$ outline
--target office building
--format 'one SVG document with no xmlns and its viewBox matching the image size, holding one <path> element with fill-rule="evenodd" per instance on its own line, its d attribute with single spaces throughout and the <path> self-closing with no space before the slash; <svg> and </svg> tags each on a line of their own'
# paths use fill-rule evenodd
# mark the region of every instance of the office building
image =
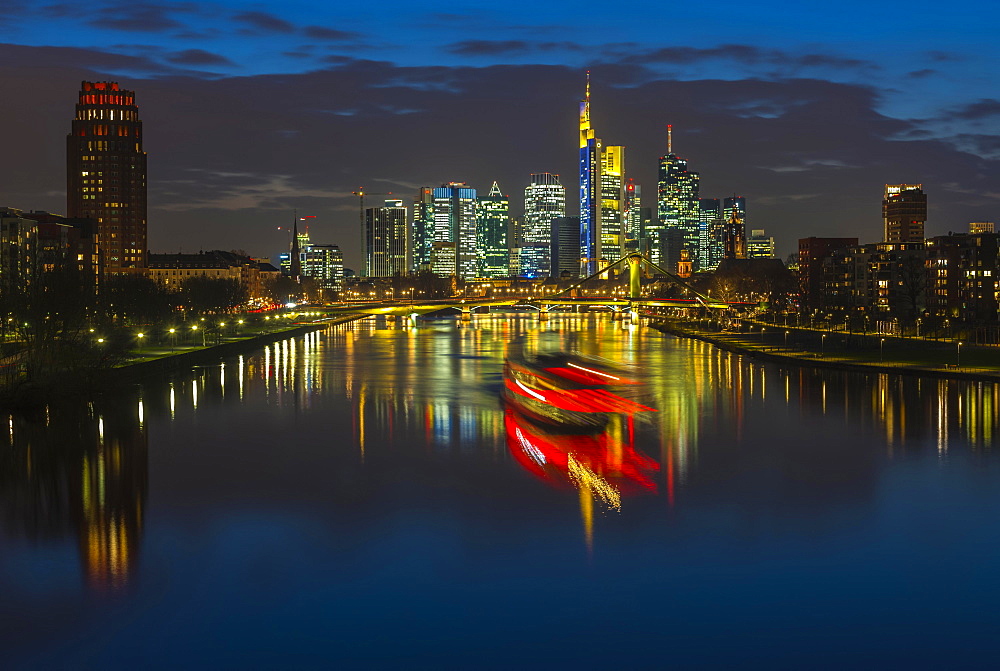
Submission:
<svg viewBox="0 0 1000 671">
<path fill-rule="evenodd" d="M 551 248 L 551 277 L 558 279 L 577 278 L 579 271 L 579 234 L 580 228 L 579 217 L 562 216 L 552 220 L 550 250 Z"/>
<path fill-rule="evenodd" d="M 764 229 L 753 229 L 751 234 L 747 239 L 747 258 L 751 259 L 770 258 L 774 258 L 775 245 L 774 238 L 766 235 Z"/>
<path fill-rule="evenodd" d="M 658 195 L 659 245 L 654 239 L 653 248 L 653 262 L 658 263 L 658 256 L 662 258 L 665 241 L 662 231 L 673 228 L 682 232 L 683 248 L 688 249 L 694 259 L 695 268 L 700 268 L 703 262 L 700 256 L 699 227 L 699 206 L 700 174 L 688 169 L 688 163 L 673 152 L 672 143 L 672 126 L 668 124 L 668 153 L 659 159 L 658 184 Z"/>
<path fill-rule="evenodd" d="M 802 306 L 810 310 L 814 310 L 824 306 L 824 264 L 827 258 L 840 253 L 846 254 L 847 250 L 858 245 L 858 238 L 828 238 L 810 237 L 799 240 L 799 278 L 800 300 Z M 852 278 L 844 279 L 851 287 L 854 283 Z"/>
<path fill-rule="evenodd" d="M 969 222 L 969 234 L 974 235 L 985 233 L 995 233 L 995 227 L 994 222 Z"/>
<path fill-rule="evenodd" d="M 475 279 L 477 272 L 477 246 L 476 225 L 477 191 L 464 183 L 450 182 L 432 190 L 433 226 L 433 239 L 430 262 L 432 271 L 439 276 L 457 276 L 463 279 Z"/>
<path fill-rule="evenodd" d="M 480 278 L 497 278 L 509 276 L 510 253 L 509 232 L 511 227 L 508 197 L 502 194 L 497 182 L 494 181 L 487 196 L 479 197 L 477 205 L 477 222 L 476 227 L 478 258 L 477 274 Z"/>
<path fill-rule="evenodd" d="M 432 248 L 434 240 L 434 220 L 433 189 L 429 187 L 421 187 L 415 199 L 413 210 L 413 220 L 411 240 L 411 270 L 415 272 L 429 271 L 431 267 Z"/>
<path fill-rule="evenodd" d="M 385 200 L 383 207 L 373 207 L 365 209 L 365 265 L 368 277 L 388 277 L 407 274 L 412 266 L 411 249 L 411 230 L 408 224 L 408 214 L 402 200 Z M 342 256 L 340 262 L 342 272 Z"/>
<path fill-rule="evenodd" d="M 897 243 L 920 242 L 924 240 L 924 227 L 927 215 L 927 200 L 920 184 L 886 184 L 883 203 L 884 239 L 886 243 Z"/>
<path fill-rule="evenodd" d="M 530 175 L 530 183 L 525 189 L 523 238 L 521 246 L 519 275 L 524 277 L 539 278 L 549 277 L 551 268 L 550 251 L 553 219 L 566 216 L 566 197 L 565 188 L 561 183 L 559 175 L 548 173 L 535 173 Z"/>
<path fill-rule="evenodd" d="M 97 223 L 97 233 L 100 245 L 101 269 L 106 273 L 140 272 L 146 266 L 147 244 L 147 194 L 146 173 L 147 157 L 142 147 L 142 127 L 133 91 L 120 89 L 117 82 L 85 82 L 81 84 L 75 116 L 67 140 L 67 217 L 94 219 Z"/>
<path fill-rule="evenodd" d="M 329 293 L 340 294 L 344 288 L 345 271 L 342 251 L 338 245 L 328 244 L 311 244 L 300 251 L 302 276 L 312 278 L 324 292 L 324 298 L 329 299 L 335 297 Z"/>
<path fill-rule="evenodd" d="M 579 124 L 580 140 L 579 170 L 580 180 L 580 275 L 587 276 L 597 271 L 602 254 L 601 243 L 601 185 L 602 142 L 596 136 L 590 117 L 590 75 L 588 71 L 585 97 L 580 106 Z"/>
<path fill-rule="evenodd" d="M 600 229 L 601 245 L 601 259 L 611 262 L 617 261 L 622 256 L 626 234 L 627 186 L 625 176 L 625 146 L 602 146 L 600 163 L 601 173 L 600 183 L 601 209 Z"/>
<path fill-rule="evenodd" d="M 698 256 L 701 260 L 701 270 L 713 270 L 717 268 L 723 257 L 724 220 L 721 213 L 721 199 L 700 198 L 698 206 L 699 210 L 699 252 Z"/>
</svg>

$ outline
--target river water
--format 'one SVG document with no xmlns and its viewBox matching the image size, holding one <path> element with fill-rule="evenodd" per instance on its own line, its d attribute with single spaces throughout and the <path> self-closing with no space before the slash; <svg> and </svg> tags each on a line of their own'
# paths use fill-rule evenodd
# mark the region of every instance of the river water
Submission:
<svg viewBox="0 0 1000 671">
<path fill-rule="evenodd" d="M 261 351 L 130 388 L 80 407 L 54 408 L 36 418 L 5 417 L 0 440 L 0 648 L 6 668 L 664 668 L 924 668 L 993 666 L 1000 639 L 1000 461 L 993 451 L 1000 393 L 992 384 L 782 368 L 595 315 L 556 315 L 546 324 L 522 314 L 424 321 L 405 330 L 372 318 L 279 342 Z M 618 418 L 599 436 L 559 435 L 506 412 L 499 399 L 504 348 L 516 338 L 541 351 L 572 350 L 613 359 L 637 381 L 626 394 L 656 411 Z"/>
</svg>

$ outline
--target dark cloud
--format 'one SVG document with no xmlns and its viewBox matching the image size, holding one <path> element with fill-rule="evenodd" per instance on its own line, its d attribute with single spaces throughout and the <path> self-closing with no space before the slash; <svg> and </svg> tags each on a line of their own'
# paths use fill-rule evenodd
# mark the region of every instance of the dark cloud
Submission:
<svg viewBox="0 0 1000 671">
<path fill-rule="evenodd" d="M 172 63 L 183 65 L 197 66 L 214 65 L 232 66 L 235 64 L 228 59 L 221 55 L 210 52 L 200 49 L 190 49 L 166 55 L 166 60 Z"/>
<path fill-rule="evenodd" d="M 810 54 L 798 55 L 774 49 L 764 49 L 756 46 L 737 44 L 726 44 L 715 47 L 701 48 L 683 46 L 669 47 L 652 50 L 642 50 L 624 48 L 620 45 L 610 45 L 605 48 L 605 52 L 620 59 L 623 63 L 636 64 L 648 64 L 690 65 L 713 60 L 727 60 L 748 66 L 775 66 L 800 67 L 839 68 L 855 69 L 860 68 L 878 68 L 875 64 L 864 60 L 827 54 Z"/>
<path fill-rule="evenodd" d="M 919 69 L 921 70 L 912 71 L 906 74 L 906 77 L 912 79 L 924 79 L 939 73 L 934 69 Z"/>
<path fill-rule="evenodd" d="M 444 50 L 453 54 L 468 56 L 491 56 L 525 54 L 537 51 L 554 51 L 558 50 L 577 51 L 582 50 L 582 45 L 570 42 L 536 42 L 521 40 L 467 40 L 445 45 Z"/>
<path fill-rule="evenodd" d="M 360 38 L 361 34 L 356 32 L 340 30 L 321 26 L 307 26 L 302 29 L 303 34 L 307 37 L 320 40 L 341 41 L 346 41 Z"/>
<path fill-rule="evenodd" d="M 952 119 L 956 119 L 968 121 L 974 121 L 994 117 L 1000 114 L 1000 101 L 993 99 L 982 99 L 977 102 L 948 110 L 941 118 L 944 120 Z"/>
<path fill-rule="evenodd" d="M 95 12 L 87 12 L 86 16 L 94 16 L 86 22 L 91 26 L 131 32 L 161 32 L 183 28 L 183 24 L 172 17 L 173 13 L 193 11 L 194 7 L 189 3 L 179 3 L 175 5 L 166 5 L 138 2 L 136 3 L 119 3 L 101 8 Z"/>
<path fill-rule="evenodd" d="M 926 57 L 933 62 L 939 63 L 964 61 L 967 57 L 965 55 L 956 53 L 937 50 L 930 50 L 925 52 Z"/>
<path fill-rule="evenodd" d="M 240 13 L 234 16 L 234 20 L 249 27 L 253 30 L 263 32 L 291 33 L 295 31 L 295 27 L 290 23 L 274 15 L 268 13 L 256 11 L 249 11 Z"/>
</svg>

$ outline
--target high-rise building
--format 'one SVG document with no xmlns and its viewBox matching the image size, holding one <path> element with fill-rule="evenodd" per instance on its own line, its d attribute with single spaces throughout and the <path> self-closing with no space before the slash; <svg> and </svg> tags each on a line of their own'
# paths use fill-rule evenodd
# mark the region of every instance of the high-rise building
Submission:
<svg viewBox="0 0 1000 671">
<path fill-rule="evenodd" d="M 746 198 L 735 196 L 723 198 L 723 215 L 724 223 L 722 240 L 723 244 L 723 259 L 746 259 Z"/>
<path fill-rule="evenodd" d="M 986 233 L 995 233 L 995 227 L 994 222 L 969 222 L 969 234 L 974 235 Z"/>
<path fill-rule="evenodd" d="M 147 251 L 147 194 L 146 173 L 147 157 L 142 148 L 142 127 L 133 91 L 120 89 L 117 82 L 93 82 L 83 81 L 75 114 L 67 141 L 67 213 L 69 217 L 94 219 L 97 224 L 102 269 L 106 273 L 132 272 L 145 268 Z"/>
<path fill-rule="evenodd" d="M 509 238 L 510 223 L 509 200 L 507 196 L 503 195 L 496 181 L 494 181 L 488 195 L 478 199 L 476 232 L 477 236 L 478 262 L 477 272 L 479 277 L 496 278 L 509 276 L 510 251 Z"/>
<path fill-rule="evenodd" d="M 314 279 L 322 289 L 339 293 L 343 291 L 345 274 L 342 252 L 338 245 L 326 244 L 309 244 L 300 251 L 302 275 Z M 369 266 L 370 272 L 373 267 Z"/>
<path fill-rule="evenodd" d="M 924 226 L 927 216 L 927 199 L 920 184 L 886 184 L 882 209 L 885 231 L 884 238 L 885 243 L 918 242 L 924 241 Z"/>
<path fill-rule="evenodd" d="M 746 255 L 748 259 L 763 258 L 774 258 L 775 245 L 774 238 L 766 235 L 764 229 L 753 229 L 751 234 L 747 239 Z"/>
<path fill-rule="evenodd" d="M 525 189 L 523 238 L 520 254 L 521 267 L 519 272 L 520 276 L 535 278 L 549 277 L 551 268 L 550 249 L 552 233 L 552 222 L 554 218 L 566 216 L 566 197 L 565 188 L 561 183 L 559 175 L 548 173 L 532 173 L 530 179 L 530 183 Z"/>
<path fill-rule="evenodd" d="M 702 261 L 701 270 L 713 270 L 717 268 L 723 257 L 724 220 L 721 213 L 721 203 L 720 199 L 699 198 L 699 257 Z"/>
<path fill-rule="evenodd" d="M 824 275 L 824 263 L 827 258 L 836 252 L 845 250 L 858 245 L 858 238 L 823 238 L 811 237 L 799 240 L 799 284 L 801 305 L 810 310 L 818 309 L 824 305 L 823 285 Z"/>
<path fill-rule="evenodd" d="M 412 266 L 410 232 L 407 219 L 407 210 L 402 200 L 385 200 L 383 207 L 365 208 L 365 248 L 367 275 L 371 277 L 387 277 L 406 274 Z"/>
<path fill-rule="evenodd" d="M 601 247 L 601 258 L 611 262 L 617 261 L 621 257 L 625 239 L 627 188 L 625 176 L 625 146 L 603 146 L 601 153 L 601 214 L 600 225 Z"/>
<path fill-rule="evenodd" d="M 474 279 L 477 274 L 476 219 L 477 191 L 464 183 L 452 182 L 433 189 L 433 244 L 431 252 L 431 267 L 434 273 L 444 276 L 455 275 L 464 279 Z"/>
<path fill-rule="evenodd" d="M 687 249 L 694 259 L 696 268 L 702 268 L 703 262 L 700 256 L 699 223 L 699 206 L 700 174 L 689 170 L 687 161 L 677 156 L 672 150 L 672 126 L 668 124 L 668 154 L 659 158 L 658 199 L 658 215 L 660 230 L 675 229 L 682 231 L 683 248 Z M 663 236 L 660 232 L 660 245 L 654 239 L 653 248 L 653 262 L 658 263 L 657 256 L 663 254 Z"/>
<path fill-rule="evenodd" d="M 551 277 L 558 279 L 578 277 L 579 269 L 579 234 L 580 228 L 579 217 L 570 217 L 565 216 L 553 218 L 551 228 Z"/>
<path fill-rule="evenodd" d="M 412 262 L 412 271 L 417 272 L 430 269 L 434 238 L 434 204 L 433 189 L 429 187 L 422 187 L 419 191 L 414 203 L 413 216 L 413 227 L 411 247 Z"/>
<path fill-rule="evenodd" d="M 641 213 L 641 186 L 631 178 L 627 181 L 625 189 L 624 223 L 625 238 L 623 252 L 633 252 L 639 249 L 643 231 Z"/>
<path fill-rule="evenodd" d="M 590 119 L 590 75 L 588 71 L 585 98 L 580 105 L 579 127 L 580 132 L 580 272 L 583 277 L 598 271 L 598 262 L 602 255 L 600 230 L 601 214 L 601 141 L 597 139 Z"/>
</svg>

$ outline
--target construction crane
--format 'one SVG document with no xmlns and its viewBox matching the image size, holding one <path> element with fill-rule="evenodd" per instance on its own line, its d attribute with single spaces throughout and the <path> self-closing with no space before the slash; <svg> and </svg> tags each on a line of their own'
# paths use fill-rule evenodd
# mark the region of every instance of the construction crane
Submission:
<svg viewBox="0 0 1000 671">
<path fill-rule="evenodd" d="M 380 196 L 393 195 L 392 192 L 377 193 L 365 191 L 364 187 L 360 187 L 357 191 L 352 192 L 352 194 L 359 197 L 359 227 L 361 238 L 361 251 L 364 267 L 363 265 L 361 276 L 368 277 L 368 262 L 366 245 L 365 224 L 365 208 L 364 204 L 366 196 Z"/>
</svg>

